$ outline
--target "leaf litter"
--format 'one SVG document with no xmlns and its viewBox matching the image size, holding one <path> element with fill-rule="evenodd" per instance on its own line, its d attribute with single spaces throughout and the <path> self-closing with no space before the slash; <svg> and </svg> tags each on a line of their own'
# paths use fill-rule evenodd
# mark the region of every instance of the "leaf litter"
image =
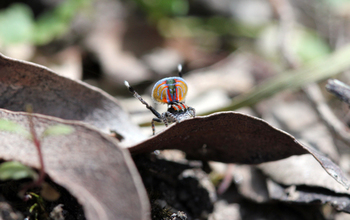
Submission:
<svg viewBox="0 0 350 220">
<path fill-rule="evenodd" d="M 86 217 L 90 219 L 150 219 L 146 214 L 149 207 L 147 196 L 138 173 L 128 152 L 122 148 L 118 147 L 118 143 L 113 139 L 82 123 L 62 120 L 57 118 L 37 114 L 33 114 L 33 120 L 35 128 L 38 134 L 44 132 L 46 128 L 59 124 L 62 126 L 69 126 L 74 128 L 73 132 L 59 136 L 55 135 L 46 136 L 42 141 L 42 145 L 43 157 L 45 162 L 47 175 L 58 184 L 66 188 L 83 205 Z M 1 131 L 0 137 L 3 141 L 0 147 L 0 158 L 4 160 L 13 160 L 18 161 L 28 166 L 36 168 L 40 167 L 39 160 L 33 144 L 27 138 L 18 134 Z M 0 117 L 11 121 L 28 129 L 28 113 L 14 112 L 6 110 L 0 109 Z"/>
<path fill-rule="evenodd" d="M 207 116 L 197 117 L 193 119 L 184 121 L 175 125 L 153 137 L 128 149 L 133 154 L 145 153 L 163 149 L 178 149 L 186 152 L 188 158 L 193 159 L 218 161 L 226 163 L 257 164 L 270 161 L 280 160 L 294 155 L 311 154 L 321 165 L 326 171 L 330 175 L 347 189 L 349 188 L 350 184 L 346 176 L 336 164 L 316 150 L 310 146 L 304 145 L 297 141 L 294 137 L 283 131 L 273 127 L 263 120 L 255 117 L 233 112 L 221 112 Z"/>
<path fill-rule="evenodd" d="M 309 155 L 303 155 L 299 156 L 295 156 L 279 161 L 264 163 L 257 166 L 267 177 L 266 183 L 268 190 L 269 198 L 282 201 L 288 201 L 300 203 L 329 203 L 338 210 L 350 213 L 350 193 L 338 184 L 334 184 L 333 180 L 329 178 L 314 159 Z"/>
<path fill-rule="evenodd" d="M 58 75 L 45 67 L 35 64 L 10 58 L 0 54 L 0 70 L 1 74 L 0 81 L 0 93 L 1 97 L 0 104 L 0 108 L 7 109 L 13 111 L 25 111 L 26 104 L 32 104 L 34 113 L 37 113 L 53 116 L 69 120 L 79 120 L 94 126 L 103 132 L 109 133 L 112 129 L 123 137 L 122 142 L 123 146 L 130 145 L 135 142 L 145 139 L 145 136 L 140 132 L 138 127 L 131 123 L 128 115 L 121 107 L 117 100 L 101 90 L 82 82 L 72 80 Z"/>
<path fill-rule="evenodd" d="M 270 161 L 280 160 L 294 155 L 311 154 L 331 176 L 348 189 L 349 183 L 346 177 L 337 165 L 313 148 L 299 142 L 289 134 L 272 126 L 260 119 L 243 114 L 231 112 L 222 112 L 203 117 L 198 117 L 172 126 L 165 131 L 140 143 L 133 146 L 134 143 L 145 139 L 137 127 L 130 122 L 128 116 L 121 108 L 116 100 L 100 90 L 88 85 L 61 77 L 46 68 L 37 65 L 0 56 L 0 70 L 3 74 L 0 78 L 0 93 L 3 98 L 0 103 L 0 107 L 15 111 L 23 111 L 27 103 L 33 104 L 35 112 L 72 120 L 79 120 L 97 127 L 101 131 L 107 133 L 111 130 L 115 130 L 124 139 L 118 146 L 131 146 L 129 149 L 132 154 L 146 153 L 161 149 L 179 149 L 185 152 L 189 158 L 194 159 L 219 161 L 227 163 L 257 164 Z M 84 206 L 88 218 L 100 215 L 108 216 L 113 211 L 124 213 L 121 207 L 133 207 L 141 211 L 135 214 L 147 220 L 148 204 L 145 200 L 144 188 L 138 179 L 138 175 L 123 152 L 118 158 L 123 157 L 125 161 L 111 162 L 110 149 L 116 150 L 116 142 L 106 144 L 103 156 L 95 155 L 98 149 L 91 148 L 91 138 L 104 136 L 96 131 L 79 123 L 65 122 L 51 117 L 35 115 L 35 119 L 41 122 L 36 124 L 39 130 L 44 131 L 43 125 L 52 124 L 52 120 L 64 124 L 74 124 L 74 128 L 81 128 L 73 132 L 83 139 L 70 138 L 73 134 L 66 134 L 64 139 L 54 135 L 46 138 L 42 146 L 49 140 L 53 140 L 50 144 L 63 146 L 67 151 L 54 152 L 55 158 L 44 151 L 44 160 L 54 160 L 47 169 L 48 175 L 56 182 L 69 190 Z M 107 187 L 101 187 L 101 181 L 93 187 L 93 183 L 85 185 L 91 178 L 100 180 L 108 177 L 113 179 L 113 175 L 109 176 L 110 168 L 96 167 L 90 164 L 91 160 L 101 161 L 102 157 L 119 169 L 120 162 L 128 167 L 130 176 L 125 179 L 131 180 L 126 188 L 120 187 L 126 192 L 138 192 L 133 197 L 138 205 L 119 204 L 118 208 L 110 207 L 114 202 L 111 198 L 113 194 L 98 191 L 99 196 L 106 195 L 106 201 L 86 199 L 85 187 L 111 189 Z M 29 150 L 30 142 L 15 140 L 16 134 L 5 134 L 11 145 L 18 146 L 21 151 L 16 155 L 3 151 L 1 157 L 6 160 L 17 160 L 29 166 L 38 168 L 38 160 L 33 147 Z M 15 121 L 22 117 L 18 124 L 26 127 L 25 113 L 15 113 L 1 109 L 1 114 L 8 115 L 3 118 Z M 86 172 L 84 178 L 72 179 L 71 174 L 82 170 Z M 77 144 L 81 146 L 89 146 L 88 153 L 72 148 Z M 93 203 L 104 206 L 105 210 L 95 211 Z M 107 137 L 99 138 L 96 145 L 100 147 Z M 50 132 L 66 133 L 60 128 Z M 117 175 L 127 171 L 118 170 Z M 113 185 L 111 180 L 104 184 Z M 123 198 L 117 193 L 117 198 Z M 95 134 L 90 137 L 91 132 Z"/>
</svg>

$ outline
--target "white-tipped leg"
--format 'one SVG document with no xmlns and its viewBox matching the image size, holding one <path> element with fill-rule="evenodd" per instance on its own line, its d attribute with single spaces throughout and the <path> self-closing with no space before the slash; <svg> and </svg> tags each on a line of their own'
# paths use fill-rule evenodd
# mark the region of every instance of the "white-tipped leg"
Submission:
<svg viewBox="0 0 350 220">
<path fill-rule="evenodd" d="M 179 64 L 177 67 L 179 73 L 183 72 L 182 71 L 182 64 Z"/>
<path fill-rule="evenodd" d="M 134 87 L 131 87 L 127 81 L 124 81 L 125 86 L 129 88 L 128 89 L 134 96 L 136 98 L 143 104 L 147 107 L 146 108 L 150 110 L 157 118 L 161 118 L 161 116 L 159 112 L 158 112 L 144 100 L 143 99 L 133 88 Z"/>
<path fill-rule="evenodd" d="M 128 88 L 130 88 L 130 86 L 128 82 L 126 81 L 124 81 L 125 86 Z"/>
</svg>

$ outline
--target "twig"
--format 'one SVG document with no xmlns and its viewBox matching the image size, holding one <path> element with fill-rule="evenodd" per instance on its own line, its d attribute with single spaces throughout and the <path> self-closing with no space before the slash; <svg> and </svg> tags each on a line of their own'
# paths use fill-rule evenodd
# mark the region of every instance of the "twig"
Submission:
<svg viewBox="0 0 350 220">
<path fill-rule="evenodd" d="M 347 128 L 334 114 L 326 102 L 319 87 L 316 83 L 311 83 L 303 87 L 303 90 L 306 95 L 321 119 L 334 136 L 342 140 L 348 145 L 350 145 L 350 135 Z M 281 41 L 280 49 L 284 59 L 290 69 L 296 69 L 300 67 L 300 63 L 295 55 L 291 52 L 290 47 L 288 41 L 290 38 L 290 33 L 294 23 L 294 17 L 292 7 L 287 0 L 270 0 L 270 3 L 279 18 L 280 22 L 280 37 L 284 37 L 285 39 Z"/>
<path fill-rule="evenodd" d="M 346 125 L 342 122 L 335 116 L 333 112 L 327 104 L 321 92 L 319 87 L 315 84 L 313 83 L 304 88 L 304 91 L 313 105 L 313 106 L 317 111 L 321 119 L 325 124 L 334 136 L 346 143 L 348 145 L 350 145 L 350 135 L 349 130 Z"/>
<path fill-rule="evenodd" d="M 350 106 L 350 86 L 349 86 L 342 82 L 338 80 L 334 79 L 329 79 L 326 88 L 330 93 L 332 93 L 340 99 L 346 103 Z"/>
</svg>

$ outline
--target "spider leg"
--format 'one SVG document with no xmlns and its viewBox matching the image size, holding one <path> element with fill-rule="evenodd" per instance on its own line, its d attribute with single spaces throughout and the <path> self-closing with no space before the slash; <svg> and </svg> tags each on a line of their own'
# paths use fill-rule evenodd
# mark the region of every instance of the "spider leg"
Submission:
<svg viewBox="0 0 350 220">
<path fill-rule="evenodd" d="M 178 66 L 178 71 L 179 77 L 183 78 L 182 77 L 182 66 L 180 63 Z"/>
<path fill-rule="evenodd" d="M 133 94 L 134 97 L 138 99 L 141 103 L 145 105 L 147 109 L 148 109 L 159 119 L 161 119 L 161 116 L 159 112 L 158 112 L 143 99 L 134 89 L 134 88 L 131 87 L 127 81 L 124 81 L 125 86 L 127 87 L 129 91 Z"/>
<path fill-rule="evenodd" d="M 188 109 L 190 112 L 190 113 L 194 118 L 196 114 L 196 113 L 194 108 L 190 107 L 188 107 Z"/>
<path fill-rule="evenodd" d="M 171 118 L 174 122 L 178 123 L 179 121 L 174 114 L 173 114 L 169 112 L 166 112 L 162 114 L 162 115 L 167 122 L 167 118 Z M 167 125 L 169 123 L 166 123 L 164 122 L 167 127 Z"/>
<path fill-rule="evenodd" d="M 157 118 L 153 118 L 151 123 L 152 125 L 153 136 L 154 134 L 155 136 L 155 122 L 154 124 L 155 120 L 157 122 L 163 122 L 161 119 Z"/>
</svg>

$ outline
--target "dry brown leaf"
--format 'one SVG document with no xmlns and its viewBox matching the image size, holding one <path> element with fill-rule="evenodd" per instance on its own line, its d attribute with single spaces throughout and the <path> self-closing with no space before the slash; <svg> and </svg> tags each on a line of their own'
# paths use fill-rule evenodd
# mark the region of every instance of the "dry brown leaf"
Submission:
<svg viewBox="0 0 350 220">
<path fill-rule="evenodd" d="M 168 149 L 177 149 L 185 151 L 188 157 L 203 160 L 211 160 L 230 163 L 255 164 L 283 159 L 293 155 L 312 154 L 314 157 L 331 176 L 348 189 L 350 184 L 346 177 L 337 165 L 333 163 L 330 159 L 322 155 L 314 149 L 308 146 L 303 145 L 297 141 L 294 137 L 283 131 L 273 127 L 263 120 L 258 118 L 239 113 L 231 112 L 221 112 L 207 116 L 186 120 L 173 126 L 157 135 L 149 139 L 130 148 L 130 152 L 134 154 L 140 153 L 151 152 L 155 150 Z"/>
<path fill-rule="evenodd" d="M 290 203 L 291 202 L 295 203 L 308 204 L 324 204 L 328 203 L 332 205 L 336 209 L 339 211 L 343 211 L 349 213 L 350 213 L 350 199 L 349 195 L 343 194 L 337 194 L 323 189 L 321 190 L 316 188 L 304 186 L 297 186 L 293 185 L 288 187 L 280 185 L 268 178 L 267 185 L 268 189 L 270 198 L 274 200 L 282 201 Z"/>
<path fill-rule="evenodd" d="M 338 184 L 326 174 L 320 165 L 314 159 L 311 155 L 302 155 L 300 156 L 295 156 L 287 158 L 284 160 L 265 163 L 258 165 L 258 168 L 262 170 L 264 174 L 276 182 L 287 186 L 294 185 L 303 185 L 311 187 L 327 189 L 337 193 L 341 193 L 350 195 L 350 191 L 345 189 Z"/>
<path fill-rule="evenodd" d="M 149 206 L 146 192 L 143 186 L 142 181 L 134 164 L 128 152 L 118 146 L 118 144 L 115 140 L 84 124 L 79 122 L 67 121 L 53 117 L 34 114 L 33 120 L 37 134 L 41 134 L 47 127 L 59 124 L 63 124 L 73 127 L 75 131 L 69 135 L 50 136 L 46 137 L 41 141 L 43 154 L 44 163 L 46 167 L 46 172 L 54 182 L 64 187 L 73 195 L 77 198 L 84 208 L 85 216 L 89 219 L 133 219 L 138 220 L 143 219 L 148 220 Z M 9 160 L 15 160 L 32 167 L 39 168 L 40 166 L 39 161 L 35 147 L 32 142 L 25 137 L 18 134 L 0 131 L 0 138 L 2 142 L 0 146 L 0 159 Z M 28 113 L 23 113 L 13 112 L 6 110 L 0 109 L 0 118 L 12 121 L 20 125 L 29 130 L 28 125 Z"/>
<path fill-rule="evenodd" d="M 270 200 L 267 189 L 266 182 L 266 178 L 262 173 L 262 172 L 255 167 L 254 166 L 244 165 L 236 165 L 233 170 L 232 174 L 234 175 L 234 181 L 238 191 L 241 195 L 250 200 L 259 203 L 265 203 L 269 201 Z"/>
<path fill-rule="evenodd" d="M 340 211 L 350 212 L 350 192 L 342 187 L 335 181 L 329 177 L 311 155 L 301 155 L 287 158 L 283 160 L 261 164 L 256 167 L 246 166 L 237 166 L 234 173 L 235 175 L 235 182 L 238 187 L 239 193 L 245 197 L 256 202 L 261 202 L 258 198 L 265 198 L 264 203 L 272 200 L 276 200 L 289 203 L 292 202 L 302 204 L 330 204 L 335 208 Z M 252 174 L 254 169 L 254 175 L 248 176 L 244 172 L 248 172 Z M 257 168 L 261 169 L 265 175 L 262 175 Z M 250 187 L 252 186 L 259 186 L 257 187 Z"/>
<path fill-rule="evenodd" d="M 114 130 L 124 138 L 122 143 L 126 145 L 145 139 L 137 126 L 131 123 L 128 114 L 123 111 L 116 99 L 99 89 L 84 83 L 68 79 L 57 74 L 42 66 L 27 62 L 9 58 L 0 54 L 0 96 L 1 94 L 0 108 L 3 108 L 14 111 L 24 111 L 27 104 L 31 104 L 35 113 L 58 117 L 63 119 L 83 121 L 96 127 L 107 134 L 110 130 Z"/>
</svg>

